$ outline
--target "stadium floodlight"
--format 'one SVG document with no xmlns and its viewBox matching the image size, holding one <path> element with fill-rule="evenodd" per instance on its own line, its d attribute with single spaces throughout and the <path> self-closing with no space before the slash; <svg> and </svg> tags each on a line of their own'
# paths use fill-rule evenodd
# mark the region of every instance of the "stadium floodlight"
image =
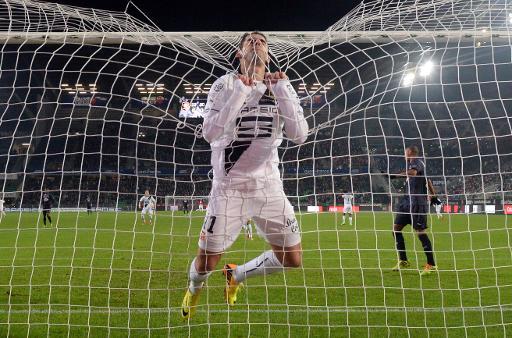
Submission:
<svg viewBox="0 0 512 338">
<path fill-rule="evenodd" d="M 402 81 L 402 85 L 408 87 L 406 86 L 411 86 L 413 83 L 415 78 L 415 74 L 412 72 L 407 72 L 403 77 Z"/>
<path fill-rule="evenodd" d="M 433 62 L 429 60 L 420 66 L 419 76 L 426 77 L 431 74 L 432 70 L 433 70 L 434 66 Z"/>
</svg>

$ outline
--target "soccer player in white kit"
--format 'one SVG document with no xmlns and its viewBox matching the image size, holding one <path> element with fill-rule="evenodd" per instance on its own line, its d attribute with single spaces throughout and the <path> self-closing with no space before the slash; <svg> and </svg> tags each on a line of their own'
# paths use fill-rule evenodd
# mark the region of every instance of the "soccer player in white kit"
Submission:
<svg viewBox="0 0 512 338">
<path fill-rule="evenodd" d="M 226 280 L 225 297 L 228 304 L 233 305 L 236 301 L 239 286 L 246 278 L 281 271 L 287 267 L 300 267 L 302 262 L 301 239 L 293 208 L 284 193 L 283 184 L 280 178 L 278 148 L 284 136 L 296 144 L 304 143 L 307 138 L 308 127 L 297 95 L 284 72 L 268 73 L 267 68 L 270 59 L 266 37 L 259 32 L 245 33 L 241 40 L 236 56 L 240 61 L 240 74 L 226 74 L 214 82 L 208 95 L 203 126 L 203 136 L 210 143 L 212 150 L 211 160 L 214 175 L 206 215 L 200 235 L 198 254 L 189 267 L 189 285 L 182 303 L 182 316 L 189 319 L 194 314 L 203 283 L 215 268 L 225 250 L 229 248 L 240 233 L 242 224 L 251 218 L 273 248 L 243 265 L 226 264 L 223 270 Z"/>
<path fill-rule="evenodd" d="M 203 211 L 204 209 L 204 207 L 203 200 L 199 200 L 198 205 L 198 211 Z"/>
<path fill-rule="evenodd" d="M 430 196 L 430 202 L 431 206 L 434 206 L 436 213 L 438 219 L 441 219 L 443 216 L 441 212 L 444 204 L 436 195 L 432 195 L 434 196 Z M 432 182 L 429 178 L 428 180 L 428 183 L 429 191 L 435 192 Z"/>
<path fill-rule="evenodd" d="M 346 193 L 342 195 L 342 197 L 344 201 L 343 215 L 342 220 L 342 224 L 340 225 L 344 225 L 345 223 L 345 216 L 348 212 L 349 218 L 349 224 L 352 225 L 352 213 L 353 209 L 352 207 L 353 195 L 348 193 Z"/>
<path fill-rule="evenodd" d="M 4 210 L 4 205 L 5 201 L 2 196 L 2 198 L 0 198 L 0 222 L 1 220 L 6 214 Z"/>
<path fill-rule="evenodd" d="M 248 222 L 242 223 L 242 229 L 245 231 L 247 239 L 253 240 L 253 230 L 251 221 L 250 219 L 246 221 Z"/>
<path fill-rule="evenodd" d="M 436 211 L 437 218 L 440 219 L 444 216 L 442 214 L 441 212 L 443 204 L 444 203 L 440 200 L 436 198 L 436 199 L 431 200 L 431 202 L 434 206 Z"/>
<path fill-rule="evenodd" d="M 156 204 L 156 200 L 149 194 L 149 190 L 145 190 L 145 194 L 141 198 L 139 201 L 139 207 L 142 209 L 141 214 L 142 219 L 145 225 L 146 223 L 147 225 L 146 214 L 149 214 L 149 224 L 151 224 L 153 219 L 154 209 Z"/>
</svg>

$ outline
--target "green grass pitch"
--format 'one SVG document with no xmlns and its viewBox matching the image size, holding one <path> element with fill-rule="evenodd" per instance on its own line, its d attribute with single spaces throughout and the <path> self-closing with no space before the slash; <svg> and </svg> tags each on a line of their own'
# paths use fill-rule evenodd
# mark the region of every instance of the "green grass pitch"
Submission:
<svg viewBox="0 0 512 338">
<path fill-rule="evenodd" d="M 219 270 L 212 275 L 202 293 L 198 313 L 191 321 L 183 321 L 178 314 L 187 282 L 187 269 L 197 250 L 197 238 L 204 214 L 195 212 L 191 216 L 159 212 L 155 226 L 141 224 L 135 213 L 53 213 L 53 227 L 44 227 L 38 213 L 11 212 L 1 220 L 0 227 L 0 336 L 45 336 L 100 337 L 104 336 L 241 337 L 320 337 L 371 336 L 410 337 L 441 336 L 460 337 L 469 336 L 496 337 L 512 335 L 512 233 L 511 218 L 504 215 L 448 215 L 441 220 L 431 216 L 429 229 L 440 270 L 435 276 L 419 277 L 419 270 L 426 261 L 421 246 L 408 227 L 405 231 L 407 250 L 413 268 L 397 273 L 389 270 L 397 261 L 391 231 L 392 217 L 390 213 L 358 213 L 354 225 L 340 226 L 341 214 L 327 213 L 298 215 L 303 233 L 303 268 L 248 280 L 236 306 L 229 308 L 223 301 L 224 281 Z M 258 255 L 269 247 L 259 237 L 250 242 L 241 235 L 221 262 L 241 263 Z"/>
</svg>

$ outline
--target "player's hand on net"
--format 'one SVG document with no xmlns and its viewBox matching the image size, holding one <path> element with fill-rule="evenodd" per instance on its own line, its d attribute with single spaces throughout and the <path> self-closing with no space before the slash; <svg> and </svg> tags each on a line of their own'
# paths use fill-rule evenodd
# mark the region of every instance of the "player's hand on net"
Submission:
<svg viewBox="0 0 512 338">
<path fill-rule="evenodd" d="M 239 81 L 240 79 L 244 85 L 249 86 L 253 86 L 254 82 L 252 78 L 248 76 L 240 74 L 238 76 Z"/>
<path fill-rule="evenodd" d="M 283 72 L 279 71 L 275 72 L 269 72 L 265 73 L 265 82 L 267 85 L 267 86 L 276 84 L 279 80 L 284 80 L 288 79 L 287 75 Z"/>
</svg>

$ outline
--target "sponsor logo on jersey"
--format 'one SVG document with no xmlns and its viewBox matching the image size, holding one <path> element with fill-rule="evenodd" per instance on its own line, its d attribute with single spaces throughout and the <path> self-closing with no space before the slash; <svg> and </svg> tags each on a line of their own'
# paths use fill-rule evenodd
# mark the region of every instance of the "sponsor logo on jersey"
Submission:
<svg viewBox="0 0 512 338">
<path fill-rule="evenodd" d="M 286 219 L 286 223 L 282 228 L 282 230 L 286 230 L 288 227 L 292 233 L 294 233 L 298 232 L 299 228 L 297 221 L 294 217 L 293 219 Z"/>
</svg>

